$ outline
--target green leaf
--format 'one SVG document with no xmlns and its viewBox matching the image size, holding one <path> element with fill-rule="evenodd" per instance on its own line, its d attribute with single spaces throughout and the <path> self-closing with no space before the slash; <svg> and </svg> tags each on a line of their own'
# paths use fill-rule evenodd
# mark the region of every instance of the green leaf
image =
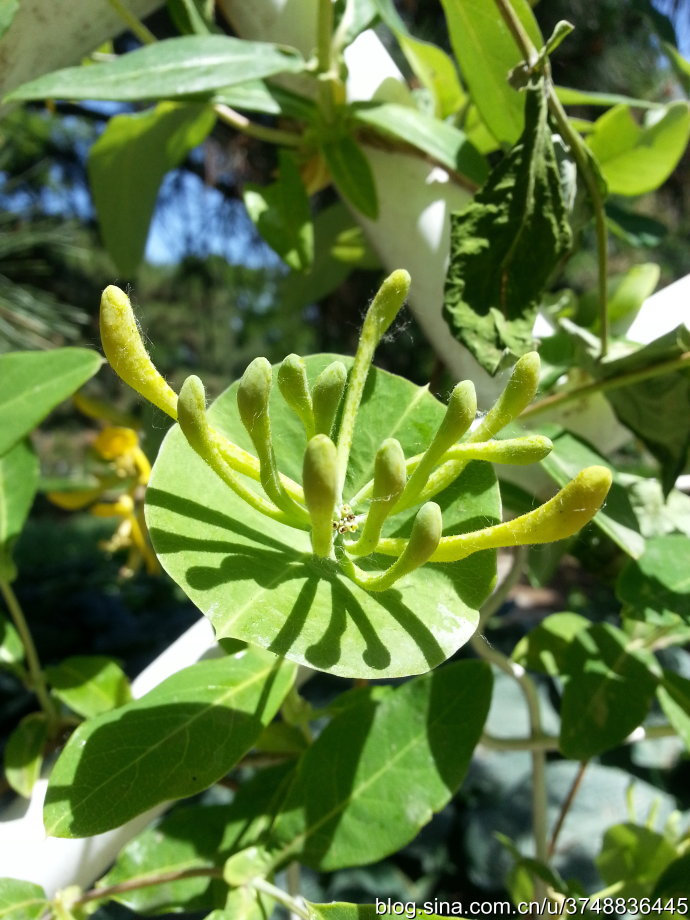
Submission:
<svg viewBox="0 0 690 920">
<path fill-rule="evenodd" d="M 567 87 L 555 86 L 556 95 L 563 105 L 588 106 L 599 106 L 608 107 L 620 104 L 642 109 L 658 109 L 662 105 L 658 102 L 625 96 L 620 94 L 583 90 Z"/>
<path fill-rule="evenodd" d="M 685 908 L 683 911 L 679 903 L 675 914 L 669 916 L 677 917 L 684 915 L 687 911 L 688 887 L 688 879 L 690 875 L 690 852 L 687 852 L 669 864 L 658 880 L 651 894 L 651 899 L 662 898 L 672 898 L 685 899 Z"/>
<path fill-rule="evenodd" d="M 322 151 L 333 180 L 339 192 L 348 202 L 365 216 L 372 220 L 378 217 L 378 199 L 373 174 L 366 158 L 360 147 L 352 137 L 346 135 L 322 144 Z"/>
<path fill-rule="evenodd" d="M 414 916 L 428 918 L 426 920 L 443 920 L 442 916 L 428 912 L 426 908 L 433 905 L 431 901 L 425 902 L 421 909 L 417 907 L 414 915 L 408 912 L 413 909 L 413 903 L 394 901 L 388 898 L 385 902 L 381 900 L 376 904 L 355 904 L 344 902 L 334 902 L 322 904 L 310 902 L 305 902 L 311 920 L 374 920 L 378 917 L 384 920 L 398 920 L 402 917 Z"/>
<path fill-rule="evenodd" d="M 432 95 L 434 99 L 436 116 L 441 120 L 457 112 L 466 99 L 466 95 L 461 87 L 456 69 L 452 60 L 442 49 L 435 45 L 411 35 L 391 0 L 375 0 L 375 4 L 382 19 L 394 34 L 412 70 L 419 81 Z"/>
<path fill-rule="evenodd" d="M 0 878 L 0 920 L 37 920 L 42 915 L 49 903 L 43 889 L 38 885 L 31 882 L 8 878 Z"/>
<path fill-rule="evenodd" d="M 672 102 L 660 110 L 656 110 L 646 123 L 641 125 L 636 121 L 628 105 L 616 105 L 595 122 L 593 131 L 587 136 L 587 142 L 597 161 L 610 193 L 630 196 L 644 194 L 656 189 L 666 180 L 678 163 L 687 146 L 690 135 L 690 105 L 686 102 Z"/>
<path fill-rule="evenodd" d="M 468 140 L 464 132 L 455 127 L 408 106 L 392 103 L 373 103 L 358 103 L 353 108 L 352 113 L 355 123 L 362 124 L 416 147 L 449 169 L 461 174 L 478 186 L 486 180 L 488 171 L 486 161 Z"/>
<path fill-rule="evenodd" d="M 559 676 L 563 669 L 563 660 L 570 643 L 582 628 L 586 628 L 590 621 L 578 614 L 571 612 L 563 612 L 549 615 L 516 644 L 511 658 L 525 668 L 552 676 Z"/>
<path fill-rule="evenodd" d="M 509 72 L 522 61 L 522 56 L 508 28 L 497 10 L 494 0 L 442 0 L 452 47 L 463 77 L 475 104 L 488 128 L 500 143 L 511 145 L 515 142 L 523 130 L 525 101 L 524 94 L 517 92 L 508 82 Z M 544 42 L 533 14 L 526 0 L 509 0 L 514 10 L 535 46 L 540 49 Z"/>
<path fill-rule="evenodd" d="M 126 54 L 114 61 L 87 67 L 72 67 L 46 74 L 15 89 L 5 98 L 9 101 L 30 100 L 49 98 L 130 101 L 140 101 L 156 99 L 182 99 L 187 96 L 209 95 L 214 91 L 230 85 L 281 73 L 300 72 L 304 67 L 304 59 L 293 49 L 268 43 L 247 41 L 220 35 L 174 37 L 155 43 Z"/>
<path fill-rule="evenodd" d="M 649 896 L 653 886 L 660 875 L 677 856 L 676 848 L 660 834 L 647 827 L 627 823 L 610 826 L 604 836 L 601 851 L 596 860 L 596 864 L 603 880 L 608 885 L 616 884 L 616 897 L 637 899 Z"/>
<path fill-rule="evenodd" d="M 106 128 L 91 149 L 88 164 L 89 179 L 104 243 L 119 271 L 127 277 L 134 274 L 143 256 L 150 222 L 161 182 L 166 172 L 178 166 L 192 149 L 202 143 L 215 124 L 215 115 L 212 109 L 203 105 L 162 103 L 153 109 L 140 113 L 119 115 L 111 118 Z"/>
<path fill-rule="evenodd" d="M 617 236 L 630 245 L 636 247 L 654 247 L 659 245 L 668 234 L 668 229 L 666 225 L 652 217 L 624 209 L 612 201 L 606 201 L 605 206 L 608 228 Z"/>
<path fill-rule="evenodd" d="M 208 102 L 224 104 L 236 109 L 265 114 L 278 115 L 296 120 L 310 121 L 314 120 L 316 109 L 313 101 L 277 86 L 270 85 L 262 80 L 252 80 L 216 90 Z"/>
<path fill-rule="evenodd" d="M 164 568 L 213 623 L 217 636 L 243 639 L 305 665 L 344 676 L 378 678 L 424 672 L 441 663 L 468 639 L 477 624 L 477 609 L 491 589 L 495 570 L 493 553 L 475 555 L 459 563 L 427 565 L 390 590 L 371 595 L 344 576 L 335 563 L 312 556 L 309 534 L 284 526 L 252 510 L 229 489 L 190 448 L 178 427 L 171 429 L 159 453 L 147 493 L 146 515 L 154 546 Z M 446 410 L 428 391 L 378 369 L 371 370 L 356 427 L 344 497 L 347 502 L 372 477 L 375 453 L 384 438 L 395 435 L 409 457 L 432 437 Z M 470 464 L 457 482 L 436 498 L 444 512 L 445 532 L 462 532 L 498 519 L 496 480 L 488 464 Z M 270 406 L 273 441 L 280 471 L 301 482 L 305 439 L 303 426 L 274 386 Z M 247 450 L 253 449 L 236 410 L 236 382 L 210 407 L 210 420 L 222 433 Z M 305 359 L 310 382 L 336 358 L 350 368 L 351 358 L 320 354 Z M 409 517 L 402 526 L 396 516 L 390 527 L 411 527 Z M 386 567 L 390 560 L 375 560 Z"/>
<path fill-rule="evenodd" d="M 379 703 L 371 702 L 345 710 L 326 727 L 300 761 L 295 781 L 273 826 L 270 841 L 276 849 L 276 860 L 281 863 L 294 857 L 312 868 L 326 871 L 378 861 L 408 843 L 452 797 L 462 781 L 486 719 L 491 696 L 492 678 L 488 664 L 477 661 L 463 661 L 441 668 L 390 690 Z"/>
<path fill-rule="evenodd" d="M 675 614 L 690 622 L 690 540 L 686 535 L 671 534 L 647 540 L 644 554 L 636 560 L 630 560 L 620 573 L 616 587 L 617 596 L 626 607 L 625 613 L 640 619 L 652 621 L 665 614 Z"/>
<path fill-rule="evenodd" d="M 657 690 L 657 696 L 662 709 L 683 742 L 687 750 L 690 751 L 690 680 L 672 671 L 664 670 L 661 683 Z"/>
<path fill-rule="evenodd" d="M 48 729 L 46 717 L 43 713 L 36 712 L 24 717 L 8 738 L 4 754 L 5 771 L 8 784 L 20 795 L 29 799 L 35 782 L 40 775 L 45 745 L 48 739 Z"/>
<path fill-rule="evenodd" d="M 205 7 L 209 6 L 203 0 L 166 0 L 166 6 L 168 13 L 179 32 L 183 34 L 202 35 L 213 34 L 214 30 L 212 23 L 205 14 Z"/>
<path fill-rule="evenodd" d="M 0 38 L 2 38 L 11 26 L 13 19 L 19 8 L 20 0 L 4 0 L 4 2 L 0 8 Z"/>
<path fill-rule="evenodd" d="M 259 649 L 245 649 L 223 659 L 200 662 L 172 676 L 142 698 L 83 723 L 70 738 L 52 772 L 46 796 L 44 820 L 48 835 L 64 837 L 89 836 L 118 826 L 162 801 L 193 795 L 213 784 L 238 762 L 272 718 L 294 678 L 294 669 Z"/>
<path fill-rule="evenodd" d="M 592 523 L 598 527 L 629 555 L 635 558 L 641 555 L 645 546 L 645 540 L 640 531 L 640 526 L 628 494 L 627 487 L 621 480 L 615 469 L 589 444 L 569 432 L 555 433 L 549 431 L 554 447 L 550 454 L 540 462 L 544 469 L 559 487 L 563 486 L 580 470 L 591 465 L 600 465 L 607 466 L 613 474 L 613 482 L 604 507 L 595 516 Z"/>
<path fill-rule="evenodd" d="M 277 791 L 291 773 L 291 766 L 281 765 L 261 770 L 249 780 L 242 783 L 230 805 L 195 805 L 177 808 L 156 826 L 145 830 L 132 840 L 120 853 L 114 866 L 98 884 L 107 886 L 139 882 L 170 873 L 222 865 L 230 854 L 257 842 L 270 823 L 276 804 Z M 115 900 L 137 913 L 154 914 L 183 910 L 187 912 L 210 909 L 220 903 L 220 896 L 227 887 L 219 880 L 203 877 L 168 881 L 152 886 L 133 887 L 114 896 Z"/>
<path fill-rule="evenodd" d="M 544 84 L 541 80 L 527 91 L 526 125 L 520 141 L 492 172 L 486 184 L 464 210 L 451 214 L 451 251 L 444 296 L 444 315 L 454 335 L 468 348 L 483 367 L 492 374 L 497 371 L 507 351 L 518 356 L 533 348 L 532 327 L 542 293 L 552 271 L 571 246 L 572 236 L 562 195 L 560 175 L 548 124 Z"/>
<path fill-rule="evenodd" d="M 314 228 L 312 223 L 309 199 L 298 169 L 294 156 L 282 150 L 279 155 L 279 173 L 277 181 L 264 187 L 251 183 L 245 184 L 244 201 L 250 217 L 265 240 L 290 267 L 297 271 L 306 271 L 311 267 L 314 257 Z"/>
<path fill-rule="evenodd" d="M 47 679 L 55 695 L 75 712 L 85 718 L 90 718 L 125 704 L 132 699 L 128 680 L 118 663 L 110 657 L 95 656 L 75 656 L 64 659 L 57 665 L 45 668 Z"/>
<path fill-rule="evenodd" d="M 28 515 L 38 486 L 39 474 L 39 465 L 37 457 L 28 441 L 20 441 L 8 452 L 0 456 L 0 581 L 11 582 L 16 576 L 16 569 L 12 558 L 13 548 Z"/>
<path fill-rule="evenodd" d="M 579 631 L 570 644 L 563 661 L 563 674 L 566 678 L 561 709 L 562 720 L 559 745 L 564 756 L 575 759 L 587 759 L 620 744 L 644 719 L 648 712 L 658 681 L 655 660 L 651 654 L 633 650 L 628 639 L 622 631 L 609 624 L 594 624 Z"/>
<path fill-rule="evenodd" d="M 0 667 L 4 666 L 13 669 L 14 665 L 19 665 L 24 659 L 24 648 L 20 637 L 17 631 L 11 622 L 5 617 L 0 614 Z"/>
<path fill-rule="evenodd" d="M 72 394 L 97 372 L 104 360 L 97 352 L 81 348 L 63 348 L 44 352 L 14 352 L 0 355 L 0 455 L 5 453 L 36 426 L 61 402 Z"/>
<path fill-rule="evenodd" d="M 690 454 L 690 414 L 686 411 L 690 400 L 690 365 L 686 363 L 683 367 L 652 375 L 645 379 L 606 390 L 605 395 L 621 422 L 633 431 L 643 442 L 662 467 L 662 485 L 667 495 L 688 461 Z M 633 373 L 637 374 L 670 361 L 675 361 L 690 350 L 690 330 L 684 325 L 625 357 L 599 363 L 597 376 L 607 380 Z"/>
</svg>

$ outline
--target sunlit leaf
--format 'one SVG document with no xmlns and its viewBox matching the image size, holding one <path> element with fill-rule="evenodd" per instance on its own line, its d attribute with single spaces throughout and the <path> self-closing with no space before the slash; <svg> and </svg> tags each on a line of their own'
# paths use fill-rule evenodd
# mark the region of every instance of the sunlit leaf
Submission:
<svg viewBox="0 0 690 920">
<path fill-rule="evenodd" d="M 46 716 L 42 713 L 36 712 L 24 717 L 8 738 L 4 754 L 5 775 L 9 784 L 19 795 L 29 798 L 40 773 L 45 745 L 48 738 L 48 728 Z"/>
<path fill-rule="evenodd" d="M 11 582 L 16 576 L 16 569 L 12 558 L 13 548 L 28 515 L 38 486 L 39 474 L 39 465 L 37 457 L 28 441 L 20 441 L 10 450 L 0 457 L 0 580 Z"/>
<path fill-rule="evenodd" d="M 55 695 L 79 715 L 89 718 L 123 705 L 132 698 L 127 678 L 119 665 L 109 657 L 92 655 L 94 656 L 74 656 L 64 659 L 58 664 L 46 668 L 46 676 Z"/>
</svg>

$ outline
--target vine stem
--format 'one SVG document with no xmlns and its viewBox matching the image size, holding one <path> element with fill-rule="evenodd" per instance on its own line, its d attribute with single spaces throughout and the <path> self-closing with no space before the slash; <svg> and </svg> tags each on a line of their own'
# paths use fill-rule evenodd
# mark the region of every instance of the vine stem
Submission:
<svg viewBox="0 0 690 920">
<path fill-rule="evenodd" d="M 577 401 L 596 393 L 618 388 L 643 381 L 664 374 L 690 367 L 690 351 L 686 351 L 679 356 L 638 370 L 632 370 L 614 377 L 606 378 L 563 392 L 558 393 L 545 397 L 523 410 L 520 417 L 522 419 L 537 415 L 554 407 Z"/>
<path fill-rule="evenodd" d="M 548 858 L 551 859 L 555 853 L 556 845 L 566 817 L 573 803 L 582 781 L 589 762 L 587 759 L 580 762 L 578 769 L 568 792 L 563 802 L 550 839 L 548 847 Z"/>
<path fill-rule="evenodd" d="M 254 889 L 267 895 L 285 907 L 300 920 L 311 920 L 310 914 L 300 901 L 276 886 L 262 878 L 258 877 L 251 880 L 249 884 Z"/>
<path fill-rule="evenodd" d="M 225 104 L 218 103 L 214 106 L 214 110 L 220 119 L 231 127 L 246 135 L 269 143 L 286 146 L 298 146 L 301 142 L 301 136 L 294 132 L 258 124 Z"/>
<path fill-rule="evenodd" d="M 123 0 L 108 0 L 111 6 L 136 37 L 144 44 L 154 44 L 157 40 L 155 35 L 145 26 L 143 22 L 130 11 Z"/>
<path fill-rule="evenodd" d="M 25 654 L 32 687 L 42 709 L 46 716 L 51 734 L 59 723 L 59 716 L 55 705 L 49 694 L 44 675 L 33 639 L 21 606 L 9 582 L 0 579 L 0 589 L 12 619 L 22 642 Z"/>
<path fill-rule="evenodd" d="M 520 579 L 527 559 L 528 545 L 515 547 L 510 568 L 497 588 L 482 606 L 476 632 L 482 633 L 487 623 L 500 608 L 507 598 L 510 592 Z"/>
<path fill-rule="evenodd" d="M 599 183 L 600 179 L 592 163 L 591 155 L 580 137 L 571 124 L 549 78 L 546 82 L 549 108 L 558 125 L 561 134 L 570 147 L 580 173 L 583 179 L 594 210 L 597 245 L 598 273 L 598 291 L 601 347 L 600 358 L 604 358 L 608 350 L 608 296 L 607 283 L 608 241 L 603 197 Z M 539 54 L 515 12 L 509 0 L 495 0 L 496 5 L 505 23 L 529 66 L 537 65 Z M 548 69 L 548 59 L 544 67 Z"/>
<path fill-rule="evenodd" d="M 124 893 L 140 889 L 182 880 L 194 878 L 223 878 L 222 869 L 213 867 L 170 871 L 147 877 L 132 879 L 108 886 L 96 887 L 85 892 L 74 902 L 74 907 L 87 903 L 113 897 Z"/>
</svg>

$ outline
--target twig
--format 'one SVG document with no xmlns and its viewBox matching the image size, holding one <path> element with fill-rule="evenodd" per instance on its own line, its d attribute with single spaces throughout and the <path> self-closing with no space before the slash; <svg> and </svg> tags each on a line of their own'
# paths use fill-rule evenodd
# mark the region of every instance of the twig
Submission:
<svg viewBox="0 0 690 920">
<path fill-rule="evenodd" d="M 571 807 L 582 781 L 589 761 L 584 759 L 579 765 L 578 769 L 570 788 L 562 804 L 561 809 L 554 827 L 547 851 L 547 858 L 550 860 L 554 855 L 557 842 L 559 836 L 567 814 Z"/>
</svg>

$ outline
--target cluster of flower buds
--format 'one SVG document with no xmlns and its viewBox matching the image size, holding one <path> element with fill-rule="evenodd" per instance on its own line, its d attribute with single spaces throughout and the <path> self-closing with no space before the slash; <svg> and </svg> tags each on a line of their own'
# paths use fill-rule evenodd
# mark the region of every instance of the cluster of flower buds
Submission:
<svg viewBox="0 0 690 920">
<path fill-rule="evenodd" d="M 272 367 L 265 358 L 256 358 L 245 370 L 237 390 L 238 413 L 256 451 L 249 453 L 214 429 L 207 417 L 205 392 L 199 377 L 188 377 L 177 396 L 152 364 L 141 338 L 127 295 L 112 285 L 104 291 L 101 304 L 101 336 L 106 357 L 123 380 L 178 422 L 189 444 L 213 471 L 254 509 L 286 525 L 310 532 L 312 549 L 317 556 L 335 559 L 347 576 L 369 591 L 382 591 L 426 562 L 453 562 L 487 548 L 554 541 L 573 535 L 591 519 L 604 501 L 612 480 L 608 469 L 601 467 L 586 468 L 544 505 L 513 520 L 464 534 L 444 536 L 441 509 L 433 499 L 457 479 L 471 459 L 519 465 L 540 461 L 553 447 L 547 437 L 536 435 L 496 440 L 495 435 L 519 416 L 533 398 L 538 387 L 539 357 L 533 352 L 519 359 L 505 388 L 494 405 L 475 427 L 476 393 L 470 380 L 455 385 L 440 425 L 423 453 L 406 458 L 397 439 L 384 439 L 375 455 L 373 479 L 352 496 L 343 495 L 358 410 L 375 349 L 406 299 L 410 281 L 408 273 L 399 269 L 385 280 L 366 314 L 351 372 L 338 360 L 326 367 L 310 385 L 303 359 L 290 354 L 277 369 L 277 384 L 288 410 L 296 414 L 307 436 L 301 485 L 278 470 L 271 432 L 269 402 L 272 386 Z M 420 505 L 407 538 L 382 536 L 389 517 Z M 384 571 L 363 570 L 354 560 L 375 553 L 395 557 Z"/>
</svg>

